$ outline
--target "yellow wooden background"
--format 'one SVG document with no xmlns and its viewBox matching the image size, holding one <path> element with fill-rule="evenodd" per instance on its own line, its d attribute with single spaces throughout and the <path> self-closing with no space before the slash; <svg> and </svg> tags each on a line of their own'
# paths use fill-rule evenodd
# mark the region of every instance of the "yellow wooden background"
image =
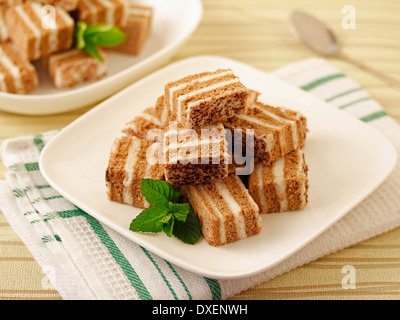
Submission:
<svg viewBox="0 0 400 320">
<path fill-rule="evenodd" d="M 293 9 L 301 9 L 316 15 L 327 23 L 339 38 L 345 53 L 387 73 L 400 80 L 400 1 L 396 0 L 331 1 L 311 0 L 304 1 L 230 0 L 203 0 L 204 14 L 201 24 L 179 53 L 174 60 L 202 54 L 220 55 L 239 60 L 266 71 L 270 71 L 294 62 L 315 56 L 313 52 L 299 44 L 290 34 L 287 23 L 288 16 Z M 305 265 L 239 294 L 231 299 L 400 299 L 400 228 L 387 233 Z M 11 228 L 2 213 L 0 213 L 0 299 L 62 299 L 56 291 L 48 286 L 41 269 L 23 244 Z M 90 109 L 85 108 L 64 114 L 47 116 L 24 116 L 0 112 L 0 142 L 7 138 L 22 135 L 30 135 L 63 127 Z M 330 62 L 361 84 L 385 109 L 392 116 L 400 122 L 400 92 L 390 88 L 376 78 L 345 62 L 332 59 Z M 346 30 L 341 27 L 342 6 L 352 4 L 356 10 L 356 30 Z M 341 283 L 344 275 L 340 272 L 345 265 L 353 265 L 356 270 L 356 289 L 343 289 Z M 6 168 L 0 163 L 0 179 L 4 178 Z"/>
</svg>

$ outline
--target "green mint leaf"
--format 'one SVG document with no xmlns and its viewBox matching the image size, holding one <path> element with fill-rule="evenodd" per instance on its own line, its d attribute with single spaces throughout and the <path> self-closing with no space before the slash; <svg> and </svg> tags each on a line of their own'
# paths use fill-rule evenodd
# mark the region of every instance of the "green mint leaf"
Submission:
<svg viewBox="0 0 400 320">
<path fill-rule="evenodd" d="M 102 57 L 95 46 L 90 43 L 86 42 L 85 45 L 84 50 L 91 55 L 96 58 L 101 62 L 103 62 L 103 58 Z"/>
<path fill-rule="evenodd" d="M 114 26 L 106 24 L 98 24 L 96 25 L 92 25 L 88 26 L 85 32 L 85 40 L 95 45 L 104 46 L 106 47 L 118 45 L 127 39 L 125 33 L 118 28 Z"/>
<path fill-rule="evenodd" d="M 75 39 L 76 37 L 76 48 L 80 50 L 84 49 L 85 45 L 85 32 L 87 29 L 87 24 L 81 21 L 77 23 L 76 28 Z"/>
<path fill-rule="evenodd" d="M 178 202 L 180 195 L 179 191 L 172 186 L 172 185 L 167 182 L 162 180 L 142 179 L 141 184 L 140 183 L 142 193 L 148 203 L 155 205 L 166 205 L 170 202 Z"/>
<path fill-rule="evenodd" d="M 174 226 L 172 233 L 173 235 L 185 243 L 190 244 L 195 244 L 201 236 L 201 231 L 199 222 L 195 213 L 193 209 L 189 204 L 189 211 L 185 222 L 175 221 Z"/>
<path fill-rule="evenodd" d="M 107 47 L 114 46 L 119 44 L 126 40 L 126 34 L 118 28 L 112 25 L 104 24 L 88 25 L 80 20 L 76 25 L 75 39 L 76 43 L 76 48 L 80 50 L 84 50 L 91 55 L 103 63 L 103 59 L 96 48 L 100 46 Z"/>
<path fill-rule="evenodd" d="M 132 221 L 129 229 L 133 231 L 150 232 L 159 232 L 163 230 L 163 222 L 160 222 L 165 220 L 165 216 L 169 214 L 168 208 L 161 206 L 151 206 L 143 211 L 134 219 Z"/>
<path fill-rule="evenodd" d="M 175 218 L 179 221 L 185 222 L 186 220 L 186 218 L 189 212 L 189 203 L 183 203 L 181 204 L 177 203 L 173 203 L 169 202 L 168 204 L 168 208 Z"/>
<path fill-rule="evenodd" d="M 171 237 L 172 234 L 175 221 L 173 218 L 171 219 L 169 219 L 169 221 L 167 223 L 163 224 L 163 232 L 167 234 L 167 236 Z"/>
</svg>

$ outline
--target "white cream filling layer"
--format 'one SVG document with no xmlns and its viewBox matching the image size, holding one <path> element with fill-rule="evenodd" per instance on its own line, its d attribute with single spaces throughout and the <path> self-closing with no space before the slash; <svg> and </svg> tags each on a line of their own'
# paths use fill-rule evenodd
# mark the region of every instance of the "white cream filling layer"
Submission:
<svg viewBox="0 0 400 320">
<path fill-rule="evenodd" d="M 97 22 L 97 9 L 96 5 L 91 2 L 91 0 L 78 0 L 85 4 L 88 8 L 91 14 L 91 24 L 96 24 Z"/>
<path fill-rule="evenodd" d="M 160 120 L 156 117 L 150 114 L 144 112 L 142 113 L 137 117 L 140 117 L 148 121 L 157 125 L 162 126 L 162 124 Z"/>
<path fill-rule="evenodd" d="M 284 178 L 284 175 L 285 161 L 283 157 L 274 162 L 272 170 L 273 170 L 273 172 L 275 188 L 277 194 L 280 201 L 280 211 L 286 211 L 287 209 L 287 203 L 286 186 L 286 182 Z"/>
<path fill-rule="evenodd" d="M 247 237 L 245 225 L 244 217 L 241 213 L 241 208 L 227 188 L 224 184 L 220 182 L 216 182 L 215 185 L 220 195 L 221 195 L 231 211 L 233 215 L 238 235 L 240 239 L 243 239 Z"/>
<path fill-rule="evenodd" d="M 306 181 L 304 181 L 301 185 L 300 189 L 301 205 L 300 205 L 301 207 L 305 206 L 306 202 Z M 303 166 L 304 164 L 303 153 L 299 151 L 297 153 L 300 160 L 298 166 L 298 172 L 300 175 L 303 171 Z"/>
<path fill-rule="evenodd" d="M 1 9 L 4 10 L 4 12 L 3 13 L 0 9 L 0 41 L 6 41 L 8 38 L 8 30 L 4 20 L 5 10 L 6 9 Z"/>
<path fill-rule="evenodd" d="M 49 53 L 54 52 L 57 50 L 58 44 L 58 33 L 57 20 L 55 15 L 54 17 L 54 26 L 50 26 L 52 27 L 48 29 L 50 31 L 48 39 Z M 46 18 L 46 16 L 44 12 L 42 12 L 42 8 L 43 8 L 40 4 L 36 3 L 31 3 L 31 7 L 39 20 L 40 21 L 44 21 L 42 20 Z M 43 26 L 43 22 L 42 23 L 42 28 Z"/>
<path fill-rule="evenodd" d="M 126 6 L 128 7 L 124 10 L 126 10 L 126 14 L 130 15 L 134 15 L 141 16 L 150 17 L 152 13 L 152 12 L 150 9 L 134 7 L 130 6 Z"/>
<path fill-rule="evenodd" d="M 267 212 L 268 210 L 268 202 L 267 202 L 264 188 L 263 179 L 263 165 L 262 163 L 258 163 L 256 167 L 256 171 L 258 183 L 258 191 L 261 204 L 261 206 L 264 210 L 263 211 Z"/>
<path fill-rule="evenodd" d="M 139 139 L 133 138 L 129 149 L 128 154 L 124 168 L 125 176 L 123 183 L 124 188 L 123 195 L 123 202 L 128 204 L 132 204 L 133 200 L 131 191 L 131 187 L 133 180 L 135 176 L 135 167 L 138 160 L 138 151 L 141 147 L 141 140 Z"/>
<path fill-rule="evenodd" d="M 107 0 L 96 0 L 99 2 L 105 7 L 107 8 L 106 13 L 106 23 L 113 25 L 115 24 L 115 5 L 111 2 Z"/>
<path fill-rule="evenodd" d="M 0 74 L 0 91 L 2 92 L 6 92 L 7 90 L 6 84 L 5 81 L 5 75 L 1 73 Z"/>
<path fill-rule="evenodd" d="M 226 243 L 226 235 L 225 222 L 225 218 L 222 214 L 218 209 L 217 205 L 213 202 L 211 198 L 206 191 L 203 186 L 199 186 L 198 189 L 201 193 L 207 200 L 207 201 L 210 205 L 219 218 L 219 229 L 220 241 L 222 244 Z"/>
</svg>

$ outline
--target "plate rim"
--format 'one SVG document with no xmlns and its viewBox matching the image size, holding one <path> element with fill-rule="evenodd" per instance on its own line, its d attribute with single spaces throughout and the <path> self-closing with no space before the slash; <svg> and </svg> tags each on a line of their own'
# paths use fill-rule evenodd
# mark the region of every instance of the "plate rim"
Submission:
<svg viewBox="0 0 400 320">
<path fill-rule="evenodd" d="M 47 94 L 30 95 L 28 94 L 14 94 L 6 92 L 0 92 L 0 110 L 16 114 L 29 115 L 49 115 L 61 113 L 85 107 L 88 103 L 81 103 L 74 106 L 61 108 L 57 110 L 45 111 L 44 112 L 35 110 L 23 111 L 20 105 L 31 103 L 49 103 L 54 102 L 58 99 L 65 99 L 70 98 L 75 95 L 79 96 L 85 94 L 90 95 L 90 93 L 96 90 L 98 86 L 103 86 L 107 87 L 120 78 L 126 77 L 137 71 L 138 76 L 137 80 L 141 79 L 149 74 L 165 62 L 158 63 L 154 66 L 150 65 L 164 57 L 168 60 L 172 58 L 176 49 L 183 45 L 198 27 L 202 19 L 204 8 L 201 0 L 183 0 L 182 3 L 188 7 L 192 6 L 196 8 L 197 12 L 197 19 L 193 21 L 191 27 L 184 32 L 178 37 L 164 47 L 149 56 L 125 69 L 113 74 L 106 78 L 91 82 L 81 87 L 69 89 L 63 91 Z M 102 100 L 110 98 L 114 94 L 135 83 L 135 78 L 133 78 L 134 82 L 131 81 L 123 86 L 119 85 L 117 89 L 113 89 L 111 93 L 90 103 L 94 104 L 98 103 Z M 14 107 L 2 106 L 6 104 L 13 100 L 20 107 Z M 140 70 L 146 68 L 150 69 L 145 72 Z"/>
<path fill-rule="evenodd" d="M 176 261 L 174 256 L 173 263 L 187 270 L 200 275 L 220 279 L 238 279 L 258 274 L 275 266 L 299 251 L 336 223 L 367 197 L 383 183 L 392 171 L 397 161 L 397 152 L 392 143 L 380 132 L 374 128 L 364 123 L 355 117 L 345 112 L 341 114 L 353 120 L 360 121 L 360 124 L 376 135 L 386 143 L 391 154 L 391 160 L 390 165 L 385 168 L 385 173 L 380 176 L 373 179 L 372 186 L 367 186 L 368 191 L 361 197 L 349 204 L 344 206 L 346 208 L 341 210 L 341 214 L 330 220 L 328 224 L 310 236 L 299 246 L 285 255 L 264 267 L 260 267 L 249 272 L 239 272 L 227 274 L 212 272 L 197 268 L 187 264 L 179 259 Z M 77 202 L 66 192 L 49 176 L 45 170 L 42 170 L 49 148 L 51 151 L 52 145 L 57 145 L 57 141 L 67 135 L 70 130 L 73 130 L 74 126 L 102 109 L 137 86 L 140 86 L 142 82 L 148 81 L 148 78 L 155 77 L 169 69 L 173 69 L 178 65 L 192 61 L 194 62 L 199 59 L 218 59 L 221 61 L 242 65 L 253 70 L 260 71 L 280 82 L 287 84 L 275 76 L 263 71 L 243 62 L 228 58 L 214 55 L 199 55 L 179 60 L 167 65 L 160 69 L 153 72 L 115 94 L 73 121 L 59 132 L 46 144 L 41 153 L 39 159 L 39 167 L 42 174 L 52 187 L 72 203 Z M 145 247 L 152 252 L 166 259 L 172 258 L 150 244 L 150 246 L 144 241 L 131 239 L 127 230 L 121 231 L 119 226 L 114 226 L 114 224 L 95 212 L 84 204 L 77 204 L 77 206 L 100 221 L 107 225 L 120 234 L 126 237 L 131 241 L 137 244 Z M 309 94 L 308 95 L 319 103 L 328 104 Z M 302 91 L 296 87 L 292 86 L 293 88 Z"/>
</svg>

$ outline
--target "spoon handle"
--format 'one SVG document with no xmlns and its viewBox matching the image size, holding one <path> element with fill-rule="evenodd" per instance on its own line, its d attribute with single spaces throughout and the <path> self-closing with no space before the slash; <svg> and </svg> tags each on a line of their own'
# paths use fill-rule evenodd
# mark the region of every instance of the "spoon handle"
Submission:
<svg viewBox="0 0 400 320">
<path fill-rule="evenodd" d="M 400 91 L 400 81 L 397 80 L 365 64 L 346 55 L 342 53 L 339 53 L 338 56 L 340 58 L 355 65 L 361 69 L 370 73 L 378 77 L 391 87 Z"/>
</svg>

